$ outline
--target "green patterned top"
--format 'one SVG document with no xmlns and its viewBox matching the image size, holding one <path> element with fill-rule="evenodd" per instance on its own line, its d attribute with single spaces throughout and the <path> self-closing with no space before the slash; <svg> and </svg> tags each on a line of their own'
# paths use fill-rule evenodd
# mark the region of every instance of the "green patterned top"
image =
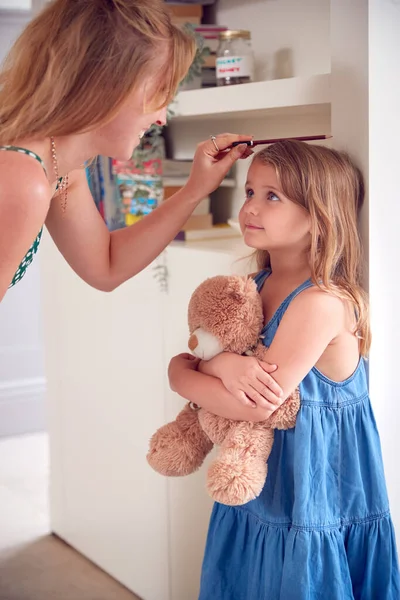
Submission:
<svg viewBox="0 0 400 600">
<path fill-rule="evenodd" d="M 42 227 L 33 243 L 26 254 L 16 272 L 8 288 L 14 287 L 13 286 L 22 279 L 25 274 L 28 267 L 32 262 L 34 257 L 38 250 L 39 245 L 42 237 L 43 227 Z M 28 155 L 38 160 L 43 168 L 46 175 L 47 176 L 45 165 L 42 159 L 36 154 L 30 150 L 15 146 L 9 145 L 3 145 L 5 146 L 0 146 L 0 150 L 7 151 L 13 151 Z M 56 191 L 58 187 L 58 183 L 56 189 Z"/>
</svg>

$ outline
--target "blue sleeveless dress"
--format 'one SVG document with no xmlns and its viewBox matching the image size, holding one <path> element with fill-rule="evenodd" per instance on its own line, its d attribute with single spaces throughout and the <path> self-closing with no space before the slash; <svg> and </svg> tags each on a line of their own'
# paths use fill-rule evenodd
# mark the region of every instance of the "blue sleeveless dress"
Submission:
<svg viewBox="0 0 400 600">
<path fill-rule="evenodd" d="M 354 374 L 345 381 L 338 383 L 330 380 L 314 367 L 300 384 L 301 405 L 295 428 L 276 432 L 265 487 L 258 498 L 240 507 L 231 507 L 216 503 L 212 512 L 201 578 L 200 600 L 400 600 L 400 579 L 394 531 L 389 511 L 379 437 L 369 398 L 365 364 L 362 358 Z M 291 301 L 301 292 L 312 285 L 309 279 L 289 295 L 263 330 L 265 346 L 270 346 L 282 318 Z M 271 272 L 263 270 L 255 278 L 259 290 Z"/>
</svg>

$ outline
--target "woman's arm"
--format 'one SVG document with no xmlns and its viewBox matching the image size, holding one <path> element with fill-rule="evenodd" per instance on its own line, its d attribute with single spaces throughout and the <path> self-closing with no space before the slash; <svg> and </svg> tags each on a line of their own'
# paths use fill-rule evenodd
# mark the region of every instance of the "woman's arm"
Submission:
<svg viewBox="0 0 400 600">
<path fill-rule="evenodd" d="M 130 278 L 137 274 L 155 259 L 176 235 L 188 218 L 198 202 L 198 198 L 191 196 L 183 189 L 163 203 L 154 211 L 133 225 L 110 233 L 95 205 L 86 180 L 85 171 L 71 173 L 66 212 L 63 213 L 58 195 L 54 198 L 46 221 L 46 225 L 58 248 L 75 272 L 90 285 L 103 291 L 111 291 Z"/>
<path fill-rule="evenodd" d="M 95 206 L 83 170 L 70 173 L 67 209 L 63 214 L 59 197 L 54 198 L 48 216 L 46 224 L 58 248 L 78 275 L 93 287 L 109 292 L 138 273 L 154 260 L 175 237 L 200 201 L 219 185 L 232 165 L 238 158 L 249 156 L 249 151 L 246 146 L 238 146 L 226 153 L 217 154 L 211 140 L 198 145 L 191 174 L 185 187 L 148 215 L 133 225 L 110 234 Z M 228 148 L 234 141 L 252 139 L 248 136 L 228 134 L 217 137 L 221 149 Z"/>
</svg>

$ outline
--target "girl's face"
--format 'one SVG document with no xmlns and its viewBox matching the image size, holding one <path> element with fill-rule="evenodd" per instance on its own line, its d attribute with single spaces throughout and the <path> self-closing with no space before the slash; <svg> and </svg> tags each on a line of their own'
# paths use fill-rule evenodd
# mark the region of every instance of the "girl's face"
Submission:
<svg viewBox="0 0 400 600">
<path fill-rule="evenodd" d="M 301 252 L 307 250 L 310 245 L 310 229 L 311 225 L 310 216 L 306 209 L 285 196 L 280 188 L 278 180 L 273 166 L 264 164 L 258 160 L 254 160 L 249 170 L 246 185 L 246 199 L 239 215 L 239 219 L 245 243 L 250 247 L 271 252 L 289 249 L 295 249 Z"/>
<path fill-rule="evenodd" d="M 95 132 L 97 146 L 101 148 L 100 154 L 121 160 L 128 160 L 131 158 L 133 151 L 139 144 L 141 136 L 149 129 L 152 124 L 165 125 L 166 121 L 167 106 L 155 112 L 145 112 L 145 102 L 150 101 L 152 97 L 152 93 L 156 88 L 156 81 L 149 80 L 138 89 L 131 93 L 114 118 Z"/>
</svg>

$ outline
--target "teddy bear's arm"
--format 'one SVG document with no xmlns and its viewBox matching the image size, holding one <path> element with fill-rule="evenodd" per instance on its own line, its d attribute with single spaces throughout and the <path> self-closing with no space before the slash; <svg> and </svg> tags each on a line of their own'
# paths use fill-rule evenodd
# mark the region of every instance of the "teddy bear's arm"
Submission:
<svg viewBox="0 0 400 600">
<path fill-rule="evenodd" d="M 300 395 L 299 390 L 297 387 L 296 390 L 290 394 L 283 404 L 268 417 L 266 421 L 271 428 L 284 429 L 288 429 L 294 427 L 296 423 L 296 416 L 300 406 Z M 262 361 L 266 361 L 267 351 L 268 349 L 260 342 L 254 350 L 254 356 Z"/>
<path fill-rule="evenodd" d="M 200 411 L 195 410 L 188 404 L 178 415 L 176 420 L 161 427 L 151 438 L 147 460 L 154 470 L 166 476 L 184 476 L 194 472 L 201 466 L 207 454 L 211 451 L 213 444 L 200 425 L 198 416 Z"/>
</svg>

